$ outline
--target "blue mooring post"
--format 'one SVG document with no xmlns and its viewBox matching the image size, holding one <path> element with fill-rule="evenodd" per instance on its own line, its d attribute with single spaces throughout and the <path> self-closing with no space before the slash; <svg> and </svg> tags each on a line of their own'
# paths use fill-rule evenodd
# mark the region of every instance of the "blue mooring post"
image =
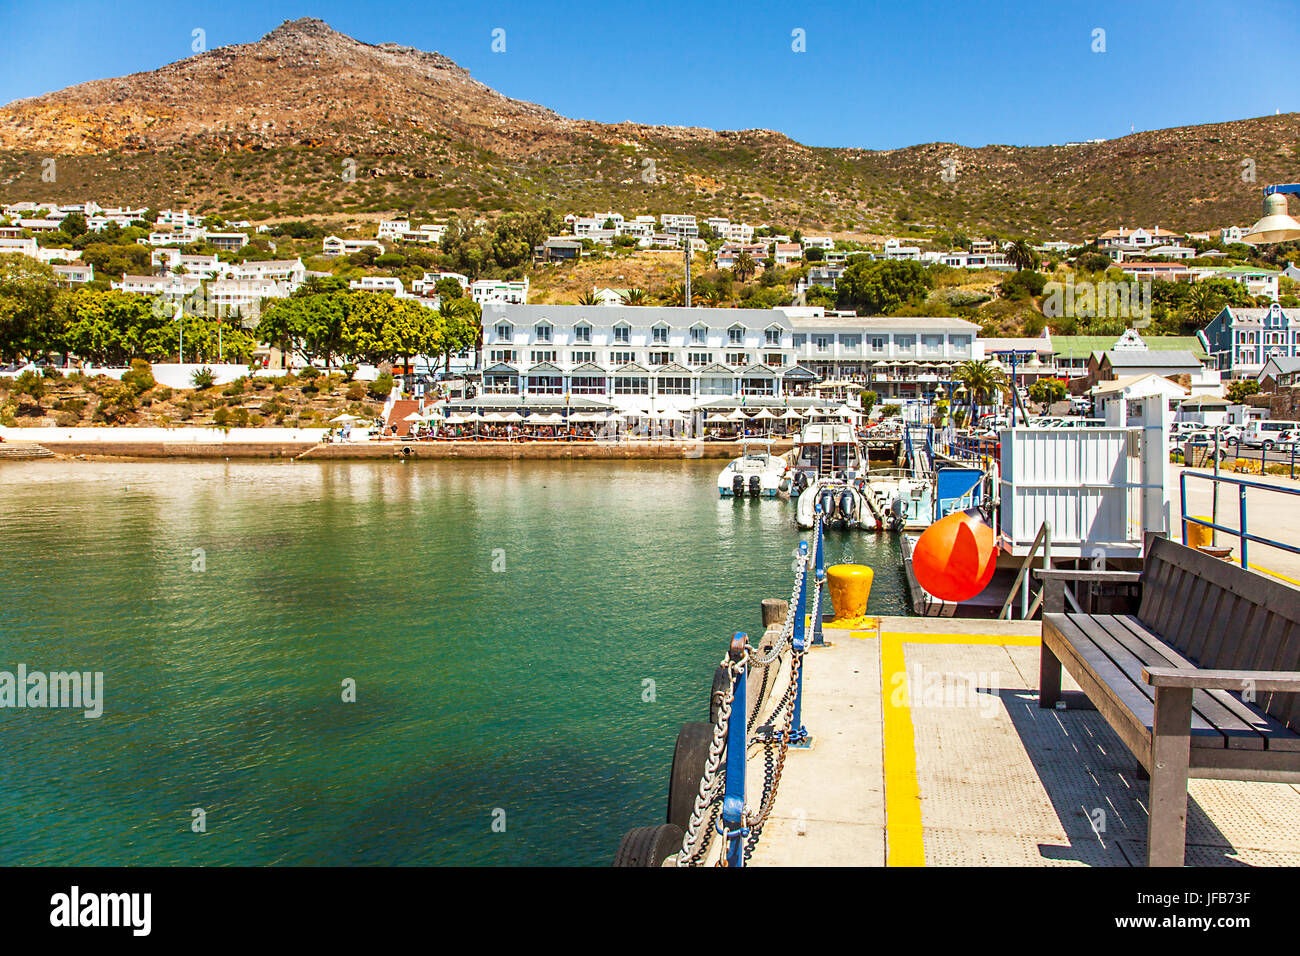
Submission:
<svg viewBox="0 0 1300 956">
<path fill-rule="evenodd" d="M 819 592 L 824 586 L 825 578 L 823 532 L 823 522 L 816 521 L 815 558 L 815 582 Z M 812 647 L 826 646 L 823 636 L 823 628 L 820 601 L 817 608 L 818 614 L 812 623 L 813 629 Z"/>
<path fill-rule="evenodd" d="M 722 823 L 727 866 L 744 867 L 743 852 L 744 838 L 748 831 L 743 825 L 747 739 L 746 669 L 742 669 L 736 677 L 728 729 L 725 785 L 722 812 Z M 742 659 L 748 639 L 747 634 L 738 631 L 733 637 L 728 655 L 732 662 Z"/>
<path fill-rule="evenodd" d="M 798 592 L 794 631 L 792 637 L 792 649 L 795 654 L 801 653 L 805 648 L 805 620 L 809 582 L 806 571 Z M 801 705 L 803 678 L 803 669 L 801 665 L 795 691 L 794 708 L 792 719 L 789 746 L 806 747 L 812 742 L 802 722 Z M 800 542 L 799 548 L 801 555 L 806 561 L 808 554 L 808 542 Z"/>
</svg>

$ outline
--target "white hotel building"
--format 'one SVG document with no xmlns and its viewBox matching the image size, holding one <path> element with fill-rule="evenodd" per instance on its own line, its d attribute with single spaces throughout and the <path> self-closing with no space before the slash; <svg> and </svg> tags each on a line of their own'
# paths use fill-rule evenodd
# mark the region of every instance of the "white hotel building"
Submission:
<svg viewBox="0 0 1300 956">
<path fill-rule="evenodd" d="M 875 390 L 885 399 L 942 392 L 945 367 L 976 357 L 978 326 L 957 318 L 827 316 L 822 309 L 731 309 L 612 306 L 525 305 L 488 303 L 483 312 L 482 398 L 468 401 L 469 405 L 609 407 L 621 412 L 683 412 L 689 416 L 707 409 L 811 404 L 808 389 L 819 380 L 848 379 Z"/>
</svg>

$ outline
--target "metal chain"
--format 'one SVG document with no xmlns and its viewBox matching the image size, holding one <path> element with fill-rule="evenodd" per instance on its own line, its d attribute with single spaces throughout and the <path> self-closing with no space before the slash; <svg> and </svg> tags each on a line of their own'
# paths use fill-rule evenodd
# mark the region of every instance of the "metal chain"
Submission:
<svg viewBox="0 0 1300 956">
<path fill-rule="evenodd" d="M 750 650 L 747 644 L 745 652 L 737 661 L 732 661 L 729 656 L 721 662 L 731 678 L 726 695 L 722 701 L 709 750 L 709 754 L 697 793 L 691 817 L 683 839 L 682 848 L 677 855 L 677 866 L 685 866 L 698 862 L 707 849 L 708 842 L 702 837 L 712 832 L 711 826 L 706 830 L 701 827 L 706 809 L 717 802 L 718 771 L 726 741 L 737 677 L 746 665 Z"/>
</svg>

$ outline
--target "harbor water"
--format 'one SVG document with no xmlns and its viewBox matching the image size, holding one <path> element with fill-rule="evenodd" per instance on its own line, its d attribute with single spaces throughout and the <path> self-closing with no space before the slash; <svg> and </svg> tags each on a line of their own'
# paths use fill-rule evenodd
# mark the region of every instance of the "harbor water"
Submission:
<svg viewBox="0 0 1300 956">
<path fill-rule="evenodd" d="M 760 598 L 790 596 L 792 553 L 800 538 L 790 502 L 718 499 L 715 462 L 378 462 L 374 463 L 64 462 L 47 460 L 0 465 L 0 670 L 103 672 L 103 716 L 89 720 L 78 710 L 0 708 L 0 864 L 152 865 L 607 864 L 625 829 L 662 820 L 673 741 L 681 721 L 705 719 L 712 671 L 733 629 L 757 631 Z M 849 560 L 875 567 L 871 613 L 906 614 L 906 591 L 896 537 L 843 531 L 827 534 L 827 563 Z"/>
</svg>

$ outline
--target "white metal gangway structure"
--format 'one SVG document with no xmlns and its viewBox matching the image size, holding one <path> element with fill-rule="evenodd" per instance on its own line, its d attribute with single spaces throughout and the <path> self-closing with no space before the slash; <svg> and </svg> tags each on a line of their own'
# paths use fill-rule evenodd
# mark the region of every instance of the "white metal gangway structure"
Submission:
<svg viewBox="0 0 1300 956">
<path fill-rule="evenodd" d="M 1169 531 L 1169 411 L 1163 395 L 1112 404 L 1105 427 L 1063 429 L 1022 427 L 1001 430 L 999 539 L 1002 549 L 1013 555 L 1028 556 L 1046 522 L 1050 527 L 1052 558 L 1141 558 L 1145 533 Z"/>
</svg>

